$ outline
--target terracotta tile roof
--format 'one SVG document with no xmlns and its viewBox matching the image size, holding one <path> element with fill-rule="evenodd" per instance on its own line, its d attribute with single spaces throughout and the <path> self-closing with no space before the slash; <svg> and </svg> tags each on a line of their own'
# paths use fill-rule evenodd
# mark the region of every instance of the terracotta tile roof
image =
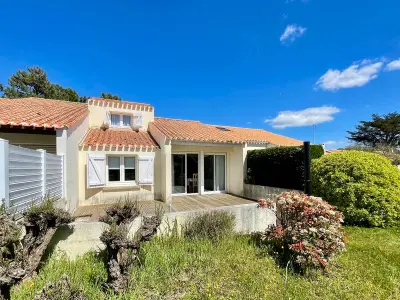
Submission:
<svg viewBox="0 0 400 300">
<path fill-rule="evenodd" d="M 29 97 L 31 98 L 24 98 L 12 99 L 0 98 L 0 125 L 24 126 L 29 127 L 56 128 L 69 128 L 87 116 L 88 112 L 87 104 L 74 102 L 70 102 L 59 100 L 48 99 Z"/>
<path fill-rule="evenodd" d="M 302 141 L 276 134 L 260 129 L 241 128 L 237 127 L 213 125 L 204 124 L 198 121 L 181 120 L 164 118 L 155 118 L 155 121 L 149 126 L 154 126 L 164 135 L 169 139 L 175 140 L 200 142 L 223 143 L 267 143 L 275 144 L 276 145 L 289 146 L 302 145 Z"/>
<path fill-rule="evenodd" d="M 88 104 L 95 104 L 108 107 L 119 108 L 131 109 L 140 110 L 147 110 L 152 111 L 153 107 L 149 104 L 148 104 L 133 102 L 118 100 L 111 99 L 95 98 L 91 98 L 88 100 Z"/>
<path fill-rule="evenodd" d="M 138 132 L 131 129 L 109 129 L 105 130 L 97 128 L 93 128 L 88 131 L 85 138 L 81 144 L 81 146 L 107 146 L 120 147 L 124 146 L 129 147 L 149 147 L 154 148 L 159 146 L 147 132 Z"/>
</svg>

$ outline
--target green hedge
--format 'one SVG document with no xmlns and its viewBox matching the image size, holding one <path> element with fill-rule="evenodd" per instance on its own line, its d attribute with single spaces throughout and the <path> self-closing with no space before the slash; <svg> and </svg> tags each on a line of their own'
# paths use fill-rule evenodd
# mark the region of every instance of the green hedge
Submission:
<svg viewBox="0 0 400 300">
<path fill-rule="evenodd" d="M 246 183 L 267 186 L 301 190 L 304 190 L 304 148 L 302 147 L 276 147 L 267 149 L 247 151 L 247 172 Z M 324 153 L 323 147 L 320 145 L 311 145 L 311 159 L 320 158 Z"/>
<path fill-rule="evenodd" d="M 323 198 L 331 204 L 336 206 L 343 211 L 345 219 L 345 223 L 352 225 L 373 226 L 383 227 L 396 225 L 400 225 L 400 172 L 397 167 L 392 165 L 388 159 L 379 154 L 357 151 L 352 150 L 326 155 L 319 160 L 313 161 L 311 178 L 312 182 L 312 193 Z"/>
</svg>

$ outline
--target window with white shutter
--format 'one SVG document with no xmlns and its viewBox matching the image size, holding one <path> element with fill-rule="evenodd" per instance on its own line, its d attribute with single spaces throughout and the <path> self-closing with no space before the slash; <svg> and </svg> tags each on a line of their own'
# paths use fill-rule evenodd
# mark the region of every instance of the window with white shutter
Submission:
<svg viewBox="0 0 400 300">
<path fill-rule="evenodd" d="M 113 184 L 121 183 L 122 184 L 132 184 L 135 180 L 136 173 L 135 166 L 135 156 L 116 156 L 112 155 L 107 157 L 107 161 L 108 161 L 107 165 L 108 183 Z"/>
<path fill-rule="evenodd" d="M 97 154 L 87 154 L 87 187 L 90 188 L 96 188 L 105 186 L 106 178 L 106 159 L 105 155 Z"/>
<path fill-rule="evenodd" d="M 111 113 L 110 116 L 110 124 L 113 128 L 114 127 L 128 128 L 132 126 L 132 114 L 125 114 Z"/>
<path fill-rule="evenodd" d="M 138 158 L 139 170 L 138 183 L 141 185 L 152 185 L 154 181 L 153 179 L 154 175 L 154 158 L 152 157 L 140 157 Z"/>
</svg>

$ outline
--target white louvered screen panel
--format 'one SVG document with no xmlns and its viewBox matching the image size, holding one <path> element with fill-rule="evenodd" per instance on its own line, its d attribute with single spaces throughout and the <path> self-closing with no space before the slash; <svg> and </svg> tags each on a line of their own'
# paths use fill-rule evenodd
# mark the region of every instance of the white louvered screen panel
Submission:
<svg viewBox="0 0 400 300">
<path fill-rule="evenodd" d="M 46 194 L 52 197 L 62 197 L 63 193 L 63 160 L 61 156 L 46 153 Z"/>
<path fill-rule="evenodd" d="M 36 200 L 41 198 L 43 194 L 42 187 L 43 189 L 42 172 L 42 156 L 41 152 L 16 146 L 10 145 L 9 148 L 9 197 L 10 209 L 17 211 L 21 211 L 28 208 L 32 201 Z"/>
</svg>

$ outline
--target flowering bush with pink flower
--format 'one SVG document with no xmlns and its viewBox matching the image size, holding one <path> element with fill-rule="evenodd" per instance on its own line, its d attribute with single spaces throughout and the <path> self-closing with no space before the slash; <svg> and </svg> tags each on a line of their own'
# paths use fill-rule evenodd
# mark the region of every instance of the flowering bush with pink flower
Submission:
<svg viewBox="0 0 400 300">
<path fill-rule="evenodd" d="M 340 227 L 343 220 L 342 213 L 338 211 L 332 206 L 320 198 L 311 196 L 297 192 L 286 192 L 279 195 L 275 204 L 272 200 L 259 199 L 259 207 L 270 209 L 276 214 L 277 220 L 277 225 L 268 227 L 265 232 L 258 234 L 259 242 L 267 246 L 285 266 L 290 262 L 296 271 L 304 272 L 311 268 L 316 268 L 325 269 L 331 257 L 345 249 L 343 232 Z"/>
</svg>

